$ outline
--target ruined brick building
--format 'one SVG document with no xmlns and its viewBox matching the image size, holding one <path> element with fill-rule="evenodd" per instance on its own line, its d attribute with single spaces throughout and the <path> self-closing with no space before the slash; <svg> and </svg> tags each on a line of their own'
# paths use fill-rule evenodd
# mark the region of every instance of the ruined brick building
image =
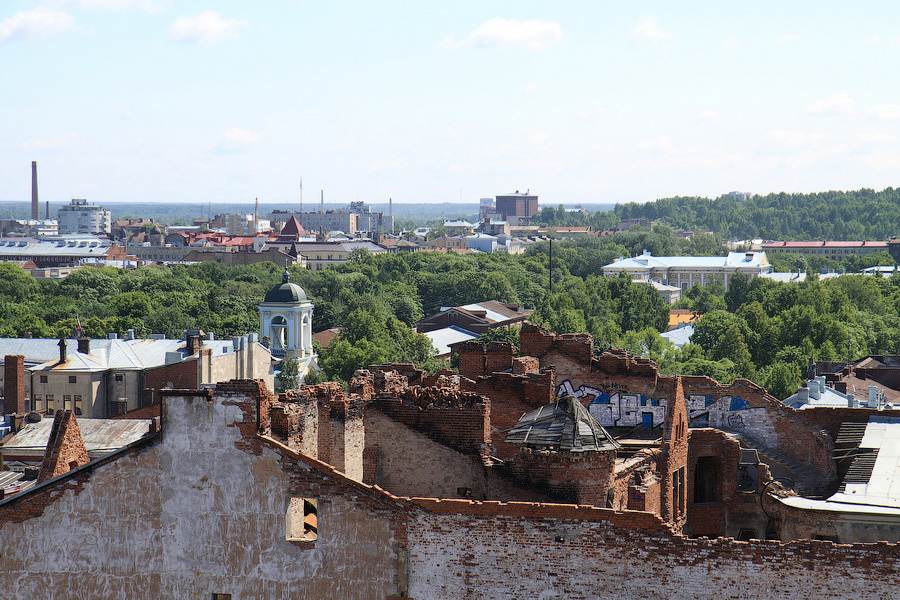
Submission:
<svg viewBox="0 0 900 600">
<path fill-rule="evenodd" d="M 838 432 L 847 422 L 866 423 L 868 414 L 793 411 L 747 381 L 726 387 L 706 378 L 661 376 L 651 362 L 616 353 L 593 356 L 589 337 L 563 336 L 525 325 L 520 357 L 507 344 L 467 342 L 459 349 L 460 371 L 427 375 L 409 365 L 380 365 L 357 373 L 347 393 L 337 384 L 308 385 L 276 397 L 257 381 L 233 381 L 209 390 L 163 390 L 160 430 L 110 455 L 86 463 L 78 450 L 77 421 L 58 416 L 46 457 L 56 456 L 50 476 L 28 490 L 0 502 L 0 567 L 6 576 L 3 598 L 416 598 L 806 598 L 891 598 L 900 561 L 896 543 L 841 544 L 797 538 L 777 494 L 790 495 L 789 488 L 829 488 L 842 476 L 832 457 Z"/>
</svg>

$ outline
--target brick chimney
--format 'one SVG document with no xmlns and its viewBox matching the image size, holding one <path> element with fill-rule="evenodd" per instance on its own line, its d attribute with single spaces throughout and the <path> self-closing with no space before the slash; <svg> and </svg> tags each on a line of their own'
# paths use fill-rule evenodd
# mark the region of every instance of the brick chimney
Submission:
<svg viewBox="0 0 900 600">
<path fill-rule="evenodd" d="M 73 411 L 69 410 L 56 411 L 49 439 L 38 478 L 38 483 L 51 479 L 83 465 L 90 461 Z"/>
<path fill-rule="evenodd" d="M 205 335 L 204 331 L 197 329 L 186 330 L 186 347 L 188 355 L 191 356 L 197 353 L 201 349 Z"/>
<path fill-rule="evenodd" d="M 59 346 L 59 362 L 62 363 L 66 361 L 67 355 L 67 343 L 65 338 L 60 338 L 60 339 L 57 345 Z"/>
<path fill-rule="evenodd" d="M 77 349 L 79 353 L 86 354 L 90 354 L 90 346 L 91 338 L 84 336 L 77 338 Z"/>
<path fill-rule="evenodd" d="M 6 355 L 4 359 L 4 398 L 3 411 L 5 414 L 12 413 L 24 413 L 26 409 L 25 404 L 25 390 L 24 355 Z"/>
</svg>

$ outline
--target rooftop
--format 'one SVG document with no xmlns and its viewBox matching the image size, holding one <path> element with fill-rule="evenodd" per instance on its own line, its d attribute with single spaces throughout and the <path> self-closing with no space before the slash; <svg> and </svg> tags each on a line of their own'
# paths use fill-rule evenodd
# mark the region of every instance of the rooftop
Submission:
<svg viewBox="0 0 900 600">
<path fill-rule="evenodd" d="M 551 447 L 558 450 L 574 452 L 616 450 L 620 446 L 581 403 L 575 396 L 565 396 L 554 403 L 543 406 L 522 416 L 513 428 L 509 430 L 506 438 L 508 442 L 528 447 Z"/>
</svg>

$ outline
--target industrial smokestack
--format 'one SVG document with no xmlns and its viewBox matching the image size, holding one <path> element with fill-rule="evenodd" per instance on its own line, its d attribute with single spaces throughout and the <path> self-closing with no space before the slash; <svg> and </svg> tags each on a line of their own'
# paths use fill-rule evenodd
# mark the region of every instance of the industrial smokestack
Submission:
<svg viewBox="0 0 900 600">
<path fill-rule="evenodd" d="M 36 220 L 40 219 L 39 212 L 38 185 L 37 180 L 37 165 L 36 161 L 32 161 L 32 211 L 31 219 Z"/>
<path fill-rule="evenodd" d="M 50 220 L 50 206 L 49 201 L 46 201 L 45 206 L 46 206 L 45 211 L 45 219 Z"/>
</svg>

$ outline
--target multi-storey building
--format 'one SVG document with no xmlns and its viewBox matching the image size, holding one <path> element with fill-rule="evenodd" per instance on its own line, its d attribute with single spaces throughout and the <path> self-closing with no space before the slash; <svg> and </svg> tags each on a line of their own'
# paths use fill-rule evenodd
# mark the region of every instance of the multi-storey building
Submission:
<svg viewBox="0 0 900 600">
<path fill-rule="evenodd" d="M 716 282 L 727 289 L 731 278 L 735 273 L 744 273 L 750 278 L 774 271 L 764 252 L 733 252 L 725 256 L 691 257 L 687 256 L 669 257 L 656 257 L 647 252 L 639 256 L 631 258 L 623 258 L 603 267 L 603 274 L 608 277 L 615 277 L 624 272 L 633 280 L 639 282 L 649 282 L 653 281 L 685 290 L 697 284 L 703 286 Z"/>
<path fill-rule="evenodd" d="M 99 206 L 91 204 L 85 199 L 72 199 L 70 205 L 61 207 L 58 211 L 58 229 L 60 234 L 94 234 L 111 233 L 111 212 Z"/>
<path fill-rule="evenodd" d="M 527 191 L 521 194 L 518 190 L 514 193 L 496 197 L 496 212 L 500 214 L 502 218 L 509 221 L 513 224 L 526 224 L 538 211 L 538 196 L 532 195 Z"/>
</svg>

